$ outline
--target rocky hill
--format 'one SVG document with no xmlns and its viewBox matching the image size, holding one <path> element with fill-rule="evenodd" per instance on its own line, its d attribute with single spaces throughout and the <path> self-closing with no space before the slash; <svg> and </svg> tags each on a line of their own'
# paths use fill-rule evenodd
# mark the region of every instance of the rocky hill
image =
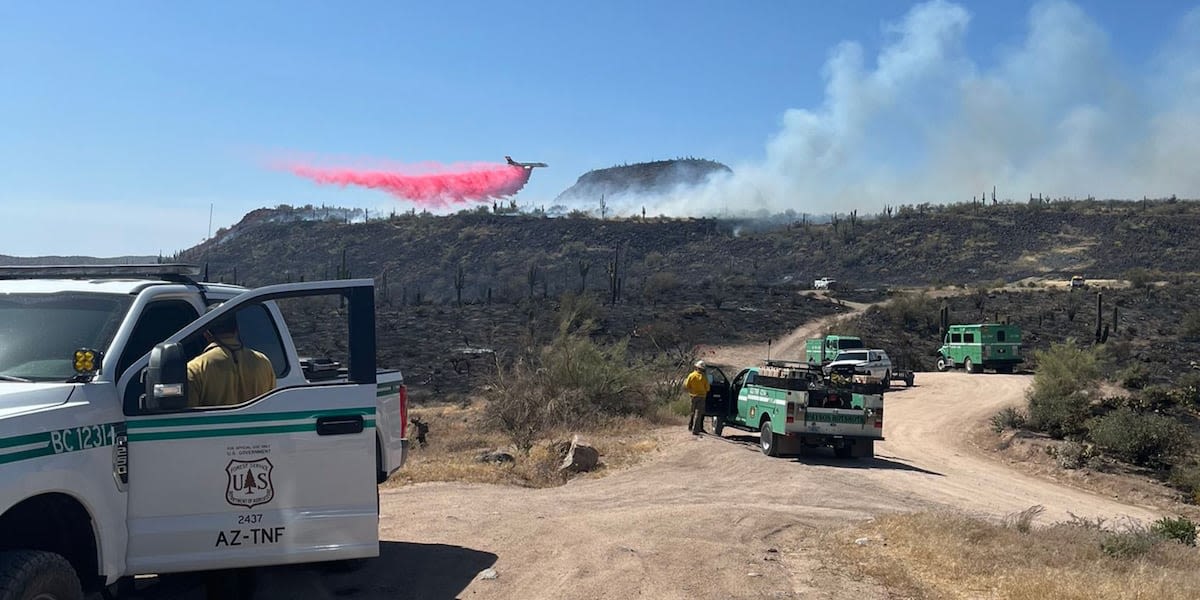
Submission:
<svg viewBox="0 0 1200 600">
<path fill-rule="evenodd" d="M 833 276 L 853 288 L 987 283 L 1033 278 L 1064 279 L 1079 272 L 1090 278 L 1117 278 L 1135 268 L 1148 268 L 1189 280 L 1200 257 L 1200 203 L 1163 201 L 1127 203 L 1095 202 L 901 207 L 877 216 L 840 215 L 818 225 L 801 216 L 773 221 L 561 218 L 473 213 L 442 217 L 425 214 L 404 214 L 357 222 L 343 213 L 299 217 L 291 207 L 255 211 L 235 226 L 174 258 L 207 266 L 210 279 L 252 285 L 341 277 L 374 277 L 379 290 L 381 354 L 384 362 L 402 365 L 424 380 L 466 390 L 494 356 L 484 350 L 509 351 L 554 332 L 553 319 L 565 294 L 590 297 L 601 335 L 613 339 L 631 338 L 633 349 L 650 352 L 675 343 L 720 344 L 740 340 L 762 340 L 781 335 L 806 319 L 839 311 L 839 306 L 799 295 L 816 276 Z"/>
<path fill-rule="evenodd" d="M 644 194 L 665 193 L 680 187 L 690 187 L 702 184 L 714 173 L 732 173 L 731 169 L 722 163 L 704 159 L 682 158 L 616 166 L 589 171 L 580 177 L 576 183 L 560 194 L 555 200 L 555 204 L 569 204 L 583 201 L 592 202 L 597 201 L 603 196 L 610 198 L 626 194 Z"/>
</svg>

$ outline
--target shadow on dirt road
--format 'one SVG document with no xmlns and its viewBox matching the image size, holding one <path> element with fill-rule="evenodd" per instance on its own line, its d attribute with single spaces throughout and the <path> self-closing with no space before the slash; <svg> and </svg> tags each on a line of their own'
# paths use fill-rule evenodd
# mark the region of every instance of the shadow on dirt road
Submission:
<svg viewBox="0 0 1200 600">
<path fill-rule="evenodd" d="M 378 558 L 368 560 L 361 569 L 351 572 L 337 572 L 315 565 L 305 565 L 259 568 L 254 575 L 254 600 L 314 599 L 347 598 L 365 600 L 394 600 L 407 599 L 450 600 L 458 598 L 479 573 L 495 564 L 498 555 L 459 546 L 383 541 L 380 545 L 381 552 Z M 140 600 L 204 600 L 206 596 L 203 584 L 204 574 L 184 574 L 164 577 L 127 597 Z"/>
<path fill-rule="evenodd" d="M 942 477 L 943 473 L 927 470 L 889 457 L 878 455 L 872 458 L 844 459 L 833 457 L 831 448 L 820 448 L 818 449 L 805 449 L 798 454 L 787 454 L 783 456 L 795 462 L 813 466 L 825 466 L 849 469 L 868 469 L 910 471 Z M 759 437 L 754 435 L 726 435 L 718 438 L 712 435 L 708 436 L 758 452 Z"/>
</svg>

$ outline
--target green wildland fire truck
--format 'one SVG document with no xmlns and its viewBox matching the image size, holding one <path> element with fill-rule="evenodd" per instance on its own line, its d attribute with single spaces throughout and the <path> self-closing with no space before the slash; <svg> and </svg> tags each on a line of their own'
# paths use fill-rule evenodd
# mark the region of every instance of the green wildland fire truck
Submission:
<svg viewBox="0 0 1200 600">
<path fill-rule="evenodd" d="M 939 350 L 936 366 L 939 371 L 945 371 L 951 368 L 963 367 L 968 373 L 979 373 L 986 369 L 993 369 L 1000 373 L 1012 373 L 1016 365 L 1023 361 L 1020 353 L 1021 331 L 1017 325 L 989 323 L 987 324 L 950 325 Z"/>
<path fill-rule="evenodd" d="M 827 375 L 818 367 L 803 362 L 767 360 L 764 365 L 741 370 L 730 383 L 715 367 L 709 367 L 709 377 L 713 383 L 706 412 L 713 416 L 714 433 L 720 435 L 725 427 L 759 432 L 761 452 L 773 457 L 805 447 L 832 446 L 837 457 L 874 457 L 874 441 L 883 440 L 883 396 L 885 387 L 879 379 L 854 373 L 852 369 L 836 369 Z"/>
<path fill-rule="evenodd" d="M 859 337 L 839 335 L 828 335 L 824 337 L 807 339 L 805 345 L 805 358 L 807 363 L 813 365 L 823 365 L 835 360 L 841 351 L 849 349 L 862 349 L 866 347 Z"/>
</svg>

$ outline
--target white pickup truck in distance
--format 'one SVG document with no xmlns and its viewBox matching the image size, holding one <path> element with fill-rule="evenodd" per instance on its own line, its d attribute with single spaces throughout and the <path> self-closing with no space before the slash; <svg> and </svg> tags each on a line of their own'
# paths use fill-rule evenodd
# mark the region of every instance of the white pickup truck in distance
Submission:
<svg viewBox="0 0 1200 600">
<path fill-rule="evenodd" d="M 841 351 L 833 361 L 824 366 L 825 372 L 828 373 L 840 367 L 853 367 L 856 373 L 865 374 L 881 379 L 886 385 L 890 380 L 892 373 L 893 365 L 886 352 L 880 349 L 856 349 Z"/>
<path fill-rule="evenodd" d="M 405 464 L 407 392 L 399 372 L 376 369 L 374 288 L 371 279 L 281 284 L 254 289 L 194 281 L 197 268 L 185 265 L 124 265 L 95 267 L 0 267 L 0 598 L 79 600 L 86 593 L 117 593 L 133 575 L 214 570 L 374 557 L 379 553 L 377 484 Z M 215 319 L 235 318 L 241 344 L 267 355 L 276 374 L 276 387 L 257 397 L 232 405 L 189 407 L 186 362 L 205 348 L 203 332 Z M 278 303 L 315 296 L 342 298 L 346 323 L 347 368 L 335 375 L 307 376 Z"/>
</svg>

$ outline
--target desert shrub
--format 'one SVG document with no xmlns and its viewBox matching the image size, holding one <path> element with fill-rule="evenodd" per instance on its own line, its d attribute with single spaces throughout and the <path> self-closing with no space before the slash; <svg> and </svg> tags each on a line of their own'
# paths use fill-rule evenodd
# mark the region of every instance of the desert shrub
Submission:
<svg viewBox="0 0 1200 600">
<path fill-rule="evenodd" d="M 1068 441 L 1055 448 L 1053 452 L 1057 464 L 1060 468 L 1067 469 L 1077 469 L 1081 468 L 1086 464 L 1089 457 L 1088 448 L 1082 444 L 1074 441 Z"/>
<path fill-rule="evenodd" d="M 1193 462 L 1175 464 L 1171 468 L 1168 477 L 1168 483 L 1173 487 L 1183 492 L 1189 502 L 1196 503 L 1200 503 L 1200 466 Z"/>
<path fill-rule="evenodd" d="M 1189 435 L 1187 428 L 1169 417 L 1152 413 L 1140 413 L 1130 408 L 1125 407 L 1093 419 L 1087 423 L 1089 437 L 1099 448 L 1125 461 L 1138 465 L 1158 465 L 1168 463 L 1187 450 Z"/>
<path fill-rule="evenodd" d="M 1134 363 L 1116 374 L 1117 381 L 1123 386 L 1128 389 L 1135 390 L 1139 390 L 1145 387 L 1149 381 L 1149 373 L 1145 366 L 1139 363 Z"/>
<path fill-rule="evenodd" d="M 1101 375 L 1095 349 L 1079 347 L 1072 339 L 1066 342 L 1053 344 L 1049 349 L 1036 351 L 1032 354 L 1037 364 L 1033 384 L 1027 395 L 1029 407 L 1029 423 L 1031 427 L 1057 438 L 1085 433 L 1085 424 L 1090 415 L 1091 388 Z"/>
<path fill-rule="evenodd" d="M 1135 526 L 1126 531 L 1108 533 L 1102 539 L 1100 545 L 1103 552 L 1111 557 L 1121 559 L 1134 559 L 1142 557 L 1155 548 L 1163 540 L 1160 536 L 1141 526 Z"/>
<path fill-rule="evenodd" d="M 658 271 L 648 277 L 643 288 L 643 294 L 646 299 L 655 305 L 669 296 L 675 293 L 681 285 L 679 278 L 673 272 Z"/>
<path fill-rule="evenodd" d="M 1181 337 L 1186 340 L 1193 341 L 1200 340 L 1200 311 L 1193 310 L 1184 315 L 1181 325 Z"/>
<path fill-rule="evenodd" d="M 1141 268 L 1133 268 L 1128 270 L 1124 274 L 1124 278 L 1130 282 L 1131 287 L 1138 289 L 1147 287 L 1151 281 L 1151 274 L 1147 269 Z"/>
<path fill-rule="evenodd" d="M 1157 412 L 1164 411 L 1176 405 L 1179 400 L 1174 390 L 1166 386 L 1157 385 L 1147 387 L 1131 398 L 1127 399 L 1127 406 L 1139 412 Z"/>
<path fill-rule="evenodd" d="M 1177 403 L 1188 408 L 1194 408 L 1200 405 L 1200 371 L 1191 370 L 1185 373 L 1176 380 L 1173 392 Z"/>
<path fill-rule="evenodd" d="M 1026 415 L 1016 407 L 1006 407 L 991 418 L 992 430 L 998 434 L 1007 429 L 1022 429 L 1026 424 Z"/>
<path fill-rule="evenodd" d="M 518 359 L 510 366 L 499 365 L 486 394 L 488 401 L 485 411 L 489 419 L 507 435 L 518 449 L 526 453 L 546 430 L 552 427 L 582 427 L 595 424 L 607 417 L 630 414 L 644 414 L 650 406 L 644 394 L 638 393 L 644 368 L 629 361 L 626 343 L 600 344 L 588 337 L 589 323 L 573 328 L 574 315 L 563 315 L 558 333 L 551 343 Z"/>
<path fill-rule="evenodd" d="M 937 334 L 940 304 L 934 299 L 925 294 L 920 294 L 906 294 L 895 297 L 887 304 L 881 307 L 873 308 L 868 311 L 868 319 L 873 315 L 869 314 L 876 311 L 885 318 L 892 322 L 901 324 L 905 330 L 916 333 Z"/>
<path fill-rule="evenodd" d="M 1132 346 L 1128 340 L 1115 340 L 1111 339 L 1100 348 L 1100 357 L 1104 365 L 1106 370 L 1117 371 L 1121 371 L 1125 366 L 1130 364 L 1132 357 Z M 1117 381 L 1122 381 L 1122 374 L 1118 372 Z M 1138 366 L 1142 371 L 1146 371 L 1145 366 L 1140 364 Z"/>
<path fill-rule="evenodd" d="M 1029 533 L 1032 529 L 1032 522 L 1045 511 L 1043 505 L 1035 505 L 1021 511 L 1007 515 L 1003 521 L 1004 526 L 1010 528 L 1014 529 L 1021 533 Z"/>
<path fill-rule="evenodd" d="M 486 417 L 507 436 L 516 448 L 527 454 L 537 440 L 552 423 L 547 407 L 556 399 L 549 395 L 554 392 L 540 380 L 536 365 L 522 359 L 508 368 L 501 367 L 497 368 L 497 375 L 487 391 Z"/>
<path fill-rule="evenodd" d="M 1196 546 L 1197 530 L 1197 524 L 1188 518 L 1180 516 L 1176 518 L 1163 517 L 1154 522 L 1151 527 L 1151 531 L 1164 539 L 1176 541 L 1188 546 Z"/>
</svg>

